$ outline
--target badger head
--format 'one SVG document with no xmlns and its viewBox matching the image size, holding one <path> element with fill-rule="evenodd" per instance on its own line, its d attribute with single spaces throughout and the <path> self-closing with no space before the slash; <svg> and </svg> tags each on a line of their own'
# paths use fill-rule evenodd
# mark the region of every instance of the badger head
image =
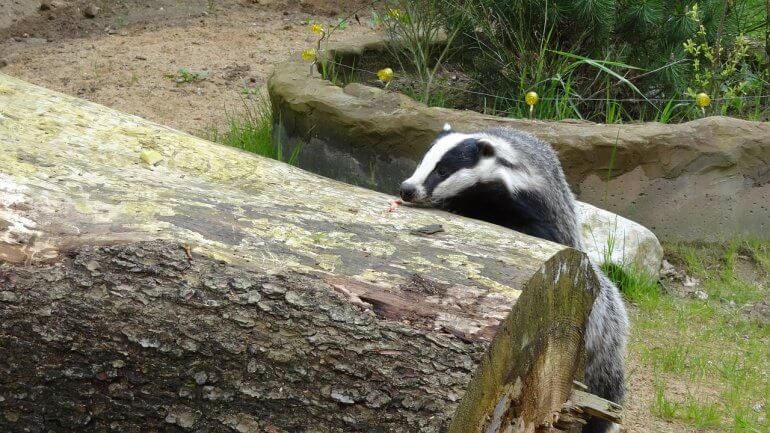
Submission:
<svg viewBox="0 0 770 433">
<path fill-rule="evenodd" d="M 529 188 L 535 180 L 515 149 L 507 142 L 499 137 L 482 133 L 468 134 L 459 133 L 452 130 L 450 124 L 445 124 L 443 130 L 438 136 L 412 175 L 401 184 L 400 195 L 404 201 L 420 204 L 435 205 L 454 198 L 466 191 L 480 184 L 494 184 L 502 186 L 511 193 Z"/>
</svg>

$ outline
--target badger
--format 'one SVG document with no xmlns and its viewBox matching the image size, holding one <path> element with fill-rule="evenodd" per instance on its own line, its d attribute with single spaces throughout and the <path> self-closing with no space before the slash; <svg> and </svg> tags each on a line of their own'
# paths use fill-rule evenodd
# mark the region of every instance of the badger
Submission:
<svg viewBox="0 0 770 433">
<path fill-rule="evenodd" d="M 511 129 L 491 129 L 475 133 L 459 133 L 446 124 L 425 155 L 412 175 L 399 186 L 402 201 L 441 209 L 506 227 L 529 235 L 583 250 L 574 197 L 567 183 L 558 158 L 550 145 L 526 133 Z M 596 263 L 592 263 L 599 282 L 598 294 L 589 317 L 585 335 L 585 346 L 587 358 L 585 381 L 589 391 L 601 397 L 620 404 L 625 394 L 623 362 L 629 327 L 626 309 L 618 289 L 605 275 Z M 605 432 L 617 430 L 617 425 L 592 417 L 582 432 Z"/>
</svg>

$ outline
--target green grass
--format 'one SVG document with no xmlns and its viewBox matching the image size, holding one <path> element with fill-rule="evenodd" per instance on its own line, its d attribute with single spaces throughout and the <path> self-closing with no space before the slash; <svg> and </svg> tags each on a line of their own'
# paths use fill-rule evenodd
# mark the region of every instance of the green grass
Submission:
<svg viewBox="0 0 770 433">
<path fill-rule="evenodd" d="M 424 99 L 423 92 L 418 88 L 405 86 L 405 87 L 401 89 L 401 92 L 413 99 L 424 103 L 430 107 L 441 107 L 443 108 L 447 107 L 448 96 L 442 88 L 434 88 L 432 92 L 429 94 L 427 102 Z"/>
<path fill-rule="evenodd" d="M 770 252 L 767 244 L 754 240 L 735 240 L 717 249 L 710 249 L 692 245 L 671 245 L 671 252 L 674 259 L 687 266 L 695 277 L 701 279 L 703 288 L 711 297 L 728 302 L 732 301 L 739 304 L 743 303 L 761 301 L 767 292 L 757 289 L 753 283 L 736 274 L 735 267 L 738 255 L 749 259 L 762 274 L 770 271 Z"/>
<path fill-rule="evenodd" d="M 699 429 L 706 428 L 715 428 L 721 426 L 722 420 L 722 416 L 720 408 L 717 403 L 705 402 L 700 402 L 690 397 L 682 406 L 680 418 L 687 423 L 692 425 Z"/>
<path fill-rule="evenodd" d="M 253 101 L 248 99 L 243 100 L 243 108 L 238 114 L 229 114 L 227 128 L 220 130 L 216 127 L 209 127 L 203 134 L 207 139 L 254 153 L 260 155 L 295 165 L 302 147 L 297 145 L 289 155 L 283 155 L 284 148 L 279 140 L 275 140 L 273 136 L 273 115 L 269 103 L 261 97 Z"/>
<path fill-rule="evenodd" d="M 170 79 L 178 85 L 189 83 L 194 83 L 205 80 L 208 76 L 208 73 L 202 72 L 192 72 L 185 68 L 179 68 L 176 73 L 172 74 L 163 74 L 164 78 Z"/>
<path fill-rule="evenodd" d="M 215 0 L 207 0 L 206 3 L 205 8 L 204 10 L 205 14 L 210 15 L 214 13 L 215 11 L 216 5 Z"/>
<path fill-rule="evenodd" d="M 628 299 L 635 302 L 642 303 L 658 302 L 660 298 L 661 292 L 656 278 L 645 273 L 636 270 L 634 266 L 621 266 L 614 264 L 606 263 L 601 267 L 604 271 Z"/>
<path fill-rule="evenodd" d="M 349 20 L 345 18 L 339 18 L 335 27 L 339 29 L 340 30 L 346 30 L 349 26 Z"/>
<path fill-rule="evenodd" d="M 676 403 L 669 400 L 666 396 L 665 386 L 659 382 L 655 384 L 655 394 L 651 409 L 655 415 L 665 420 L 673 420 L 676 416 L 679 410 L 679 405 Z"/>
<path fill-rule="evenodd" d="M 629 347 L 631 355 L 653 372 L 654 392 L 648 409 L 657 417 L 703 430 L 753 433 L 770 431 L 770 322 L 744 313 L 753 304 L 770 298 L 770 241 L 736 240 L 723 245 L 707 244 L 664 244 L 668 260 L 700 280 L 699 288 L 709 295 L 705 300 L 665 292 L 653 279 L 618 266 L 604 266 L 605 270 L 618 285 L 631 305 L 632 335 Z M 671 385 L 676 383 L 682 388 L 674 392 Z"/>
<path fill-rule="evenodd" d="M 340 66 L 334 62 L 326 62 L 321 60 L 318 64 L 322 78 L 331 82 L 336 86 L 343 87 L 348 84 L 360 82 L 363 81 L 355 69 L 355 61 L 350 67 Z"/>
</svg>

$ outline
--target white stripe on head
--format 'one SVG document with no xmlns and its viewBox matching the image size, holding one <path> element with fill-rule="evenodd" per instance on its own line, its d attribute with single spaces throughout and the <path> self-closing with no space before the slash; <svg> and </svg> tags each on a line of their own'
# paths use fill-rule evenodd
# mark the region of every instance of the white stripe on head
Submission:
<svg viewBox="0 0 770 433">
<path fill-rule="evenodd" d="M 434 169 L 443 156 L 455 146 L 464 140 L 472 137 L 471 135 L 456 133 L 451 133 L 438 139 L 425 155 L 413 174 L 403 182 L 419 187 L 423 184 Z"/>
<path fill-rule="evenodd" d="M 518 191 L 537 188 L 540 182 L 538 177 L 533 176 L 526 172 L 508 168 L 500 164 L 497 159 L 501 156 L 482 158 L 476 166 L 460 170 L 450 176 L 435 187 L 430 198 L 437 201 L 452 198 L 466 189 L 480 183 L 502 182 L 511 193 Z"/>
<path fill-rule="evenodd" d="M 403 182 L 415 187 L 414 201 L 419 202 L 428 198 L 424 183 L 447 152 L 463 141 L 472 138 L 483 140 L 491 144 L 494 149 L 495 157 L 483 157 L 476 166 L 458 170 L 436 186 L 431 195 L 430 200 L 441 200 L 450 198 L 478 183 L 503 182 L 508 190 L 512 192 L 534 188 L 540 183 L 539 178 L 523 171 L 508 168 L 501 165 L 497 159 L 503 159 L 513 164 L 520 164 L 518 151 L 506 141 L 496 136 L 484 134 L 465 134 L 451 132 L 437 140 L 425 155 L 413 174 Z"/>
<path fill-rule="evenodd" d="M 432 200 L 441 200 L 450 198 L 457 195 L 464 190 L 471 187 L 479 182 L 478 171 L 473 168 L 459 170 L 443 181 L 436 186 L 432 193 Z"/>
</svg>

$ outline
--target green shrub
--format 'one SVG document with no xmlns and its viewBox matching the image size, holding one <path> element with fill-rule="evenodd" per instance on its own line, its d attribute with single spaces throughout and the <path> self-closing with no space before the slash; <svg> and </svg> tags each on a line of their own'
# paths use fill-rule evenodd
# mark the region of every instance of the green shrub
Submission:
<svg viewBox="0 0 770 433">
<path fill-rule="evenodd" d="M 400 58 L 410 61 L 427 86 L 419 94 L 427 101 L 430 96 L 433 77 L 447 53 L 437 54 L 423 37 L 443 30 L 460 54 L 459 62 L 472 77 L 479 107 L 494 114 L 523 117 L 530 113 L 522 98 L 527 91 L 537 91 L 541 101 L 535 108 L 535 117 L 547 119 L 580 118 L 603 122 L 638 120 L 677 121 L 691 119 L 702 115 L 693 100 L 695 93 L 706 92 L 713 102 L 707 113 L 728 114 L 759 118 L 767 115 L 770 90 L 767 47 L 762 51 L 760 38 L 764 36 L 768 16 L 761 0 L 689 0 L 527 0 L 516 2 L 505 0 L 394 0 L 386 4 L 379 16 L 394 39 L 410 42 Z M 388 17 L 389 10 L 401 11 Z"/>
</svg>

